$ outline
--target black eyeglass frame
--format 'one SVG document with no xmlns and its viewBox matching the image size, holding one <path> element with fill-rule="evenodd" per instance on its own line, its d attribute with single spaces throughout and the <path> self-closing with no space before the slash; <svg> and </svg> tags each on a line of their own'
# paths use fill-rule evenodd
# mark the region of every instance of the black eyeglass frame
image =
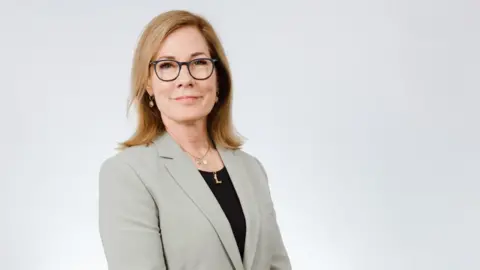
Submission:
<svg viewBox="0 0 480 270">
<path fill-rule="evenodd" d="M 215 69 L 215 65 L 218 60 L 219 59 L 213 58 L 197 58 L 190 61 L 183 62 L 170 59 L 165 59 L 155 60 L 150 62 L 149 65 L 153 65 L 154 71 L 158 79 L 165 82 L 168 82 L 176 80 L 179 76 L 183 65 L 187 66 L 187 70 L 188 70 L 190 76 L 196 80 L 206 80 L 211 77 Z M 190 64 L 195 61 L 199 61 L 200 60 L 207 60 L 212 62 L 212 68 L 211 72 L 207 77 L 200 79 L 199 79 L 192 75 L 191 71 L 190 70 Z M 174 62 L 178 64 L 179 68 L 178 73 L 174 78 L 169 80 L 165 80 L 161 78 L 160 77 L 157 72 L 157 67 L 156 69 L 157 64 L 162 62 Z"/>
</svg>

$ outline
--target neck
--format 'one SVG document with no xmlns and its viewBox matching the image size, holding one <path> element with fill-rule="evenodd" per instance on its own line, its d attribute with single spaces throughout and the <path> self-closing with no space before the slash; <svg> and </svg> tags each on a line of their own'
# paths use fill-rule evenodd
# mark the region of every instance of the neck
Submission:
<svg viewBox="0 0 480 270">
<path fill-rule="evenodd" d="M 209 148 L 210 142 L 207 129 L 206 120 L 196 121 L 193 123 L 185 124 L 172 121 L 164 121 L 167 131 L 178 144 L 186 151 L 192 154 L 199 155 L 203 154 Z"/>
</svg>

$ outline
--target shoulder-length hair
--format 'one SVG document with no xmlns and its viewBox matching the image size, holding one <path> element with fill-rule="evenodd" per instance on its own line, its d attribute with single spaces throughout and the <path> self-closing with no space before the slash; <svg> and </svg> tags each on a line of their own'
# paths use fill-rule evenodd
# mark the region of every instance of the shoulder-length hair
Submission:
<svg viewBox="0 0 480 270">
<path fill-rule="evenodd" d="M 166 129 L 157 107 L 149 107 L 149 95 L 146 90 L 147 82 L 152 73 L 149 63 L 153 60 L 166 37 L 174 31 L 180 28 L 190 26 L 196 27 L 206 40 L 212 58 L 217 58 L 216 67 L 218 82 L 218 101 L 214 106 L 207 118 L 207 129 L 210 137 L 216 145 L 231 149 L 239 149 L 243 143 L 241 136 L 237 133 L 232 122 L 232 81 L 230 68 L 222 45 L 211 24 L 201 16 L 182 10 L 173 10 L 161 14 L 153 18 L 145 27 L 140 37 L 134 54 L 131 72 L 131 94 L 128 104 L 128 110 L 134 105 L 136 105 L 138 121 L 135 133 L 127 140 L 119 144 L 119 149 L 140 145 L 148 145 L 153 142 L 155 138 L 164 133 Z"/>
</svg>

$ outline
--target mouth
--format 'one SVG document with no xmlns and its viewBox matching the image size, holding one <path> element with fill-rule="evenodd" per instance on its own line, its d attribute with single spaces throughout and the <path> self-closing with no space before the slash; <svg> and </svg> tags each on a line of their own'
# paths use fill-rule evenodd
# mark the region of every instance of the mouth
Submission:
<svg viewBox="0 0 480 270">
<path fill-rule="evenodd" d="M 195 100 L 201 98 L 200 96 L 182 96 L 178 97 L 172 98 L 177 101 L 186 100 Z"/>
</svg>

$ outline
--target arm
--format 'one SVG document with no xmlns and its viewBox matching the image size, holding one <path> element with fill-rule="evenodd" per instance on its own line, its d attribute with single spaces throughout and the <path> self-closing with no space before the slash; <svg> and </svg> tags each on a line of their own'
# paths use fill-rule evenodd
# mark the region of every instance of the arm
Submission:
<svg viewBox="0 0 480 270">
<path fill-rule="evenodd" d="M 115 157 L 107 160 L 102 164 L 99 175 L 99 224 L 100 234 L 109 270 L 166 270 L 163 254 L 162 244 L 160 236 L 158 211 L 154 200 L 134 170 L 126 163 Z"/>
<path fill-rule="evenodd" d="M 274 236 L 276 243 L 274 244 L 275 250 L 273 254 L 271 263 L 270 270 L 290 270 L 292 269 L 289 257 L 283 241 L 277 221 L 275 209 L 274 209 L 269 187 L 267 181 L 267 187 L 273 209 L 272 209 L 274 224 L 273 223 L 274 228 L 273 228 L 275 236 Z M 259 160 L 255 158 L 261 169 L 268 182 L 268 178 L 265 170 L 262 164 Z"/>
</svg>

